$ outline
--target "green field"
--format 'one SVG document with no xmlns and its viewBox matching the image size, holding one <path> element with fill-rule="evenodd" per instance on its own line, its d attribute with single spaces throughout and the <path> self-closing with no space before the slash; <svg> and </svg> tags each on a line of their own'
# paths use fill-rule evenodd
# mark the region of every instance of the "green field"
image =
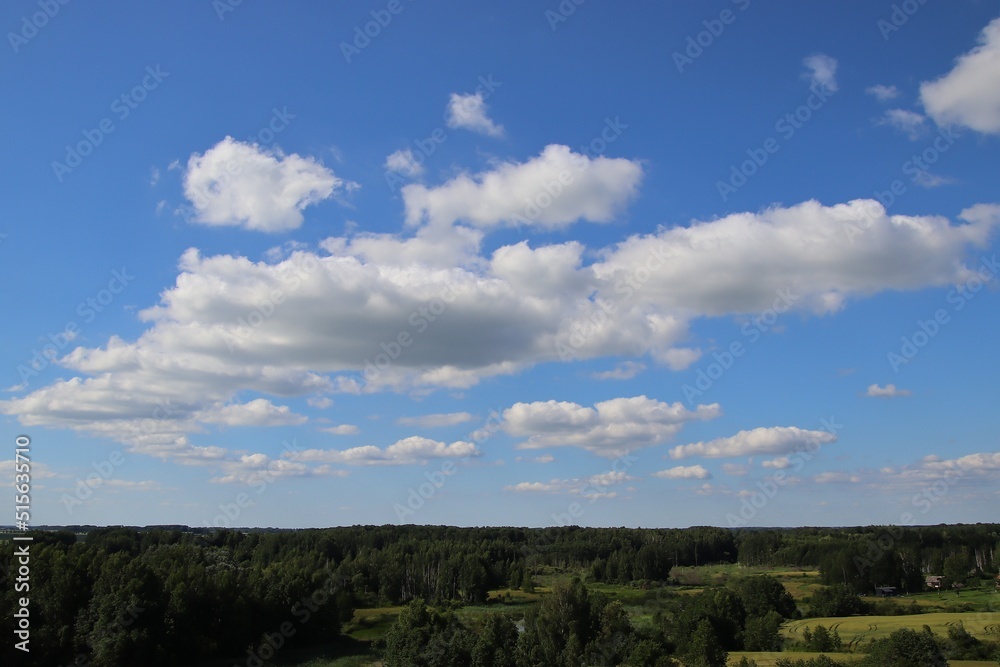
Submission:
<svg viewBox="0 0 1000 667">
<path fill-rule="evenodd" d="M 897 616 L 867 616 L 815 618 L 789 622 L 782 629 L 782 636 L 792 640 L 800 639 L 804 628 L 822 625 L 830 629 L 836 629 L 844 643 L 854 649 L 871 640 L 887 636 L 897 629 L 908 628 L 919 630 L 926 625 L 937 635 L 947 636 L 948 628 L 962 622 L 969 633 L 981 639 L 995 638 L 1000 631 L 1000 613 L 988 613 L 969 612 L 965 613 L 937 613 Z"/>
<path fill-rule="evenodd" d="M 764 652 L 734 652 L 729 654 L 729 666 L 737 665 L 742 655 L 755 661 L 759 667 L 774 667 L 778 659 L 787 658 L 794 660 L 815 658 L 822 655 L 826 655 L 839 662 L 849 663 L 860 659 L 864 656 L 860 654 L 830 653 Z M 997 663 L 992 661 L 949 661 L 950 667 L 997 667 Z"/>
<path fill-rule="evenodd" d="M 827 653 L 799 652 L 731 652 L 728 659 L 730 665 L 736 665 L 743 656 L 755 661 L 759 667 L 774 667 L 778 659 L 785 658 L 794 660 L 801 659 L 805 660 L 825 655 L 841 662 L 852 662 L 863 658 L 863 654 Z"/>
</svg>

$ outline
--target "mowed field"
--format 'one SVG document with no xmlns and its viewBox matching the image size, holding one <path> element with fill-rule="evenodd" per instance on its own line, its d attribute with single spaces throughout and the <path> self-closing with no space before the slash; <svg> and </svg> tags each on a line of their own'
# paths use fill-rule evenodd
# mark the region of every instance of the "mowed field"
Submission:
<svg viewBox="0 0 1000 667">
<path fill-rule="evenodd" d="M 765 652 L 734 652 L 729 654 L 728 663 L 731 666 L 737 665 L 742 656 L 755 661 L 759 667 L 774 667 L 779 659 L 783 658 L 795 660 L 802 659 L 804 660 L 826 655 L 837 661 L 849 664 L 865 657 L 861 654 L 831 653 Z M 992 661 L 953 661 L 948 662 L 950 667 L 997 667 L 997 663 Z"/>
<path fill-rule="evenodd" d="M 870 640 L 887 636 L 897 629 L 908 628 L 920 631 L 926 624 L 937 635 L 946 637 L 949 628 L 961 622 L 969 633 L 981 639 L 996 638 L 1000 632 L 1000 613 L 989 613 L 968 612 L 964 613 L 933 613 L 898 616 L 866 616 L 813 618 L 789 622 L 782 629 L 782 635 L 788 639 L 801 641 L 803 629 L 822 625 L 832 630 L 836 629 L 844 643 L 853 649 Z"/>
</svg>

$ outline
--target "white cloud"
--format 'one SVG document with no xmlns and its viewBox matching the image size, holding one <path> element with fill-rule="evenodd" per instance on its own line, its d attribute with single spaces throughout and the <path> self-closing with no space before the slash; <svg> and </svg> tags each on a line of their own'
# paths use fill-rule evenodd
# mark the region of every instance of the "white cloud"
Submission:
<svg viewBox="0 0 1000 667">
<path fill-rule="evenodd" d="M 153 166 L 150 173 L 150 186 L 154 187 L 158 184 L 161 175 L 159 170 L 157 167 Z"/>
<path fill-rule="evenodd" d="M 930 457 L 921 464 L 923 468 L 930 471 L 961 471 L 971 473 L 978 473 L 990 475 L 995 475 L 1000 472 L 1000 452 L 992 452 L 990 453 L 978 453 L 966 455 L 955 459 L 943 460 L 938 457 Z"/>
<path fill-rule="evenodd" d="M 912 178 L 914 182 L 922 187 L 928 188 L 932 188 L 954 183 L 955 179 L 948 177 L 933 174 L 925 170 L 921 170 L 916 172 Z"/>
<path fill-rule="evenodd" d="M 655 355 L 656 357 L 665 363 L 671 370 L 678 371 L 684 370 L 701 358 L 702 354 L 701 350 L 688 348 L 670 348 L 661 353 Z"/>
<path fill-rule="evenodd" d="M 488 117 L 483 92 L 471 94 L 451 94 L 446 113 L 446 123 L 448 127 L 465 129 L 492 137 L 502 137 L 504 133 L 504 127 L 495 123 Z"/>
<path fill-rule="evenodd" d="M 293 154 L 286 156 L 279 152 L 227 137 L 203 154 L 194 154 L 189 158 L 184 177 L 184 191 L 196 214 L 195 221 L 214 226 L 239 226 L 256 231 L 277 232 L 298 228 L 303 222 L 302 209 L 330 197 L 345 184 L 328 169 L 314 159 Z"/>
<path fill-rule="evenodd" d="M 889 384 L 884 387 L 882 387 L 877 384 L 872 384 L 867 389 L 866 396 L 871 397 L 880 397 L 884 398 L 903 397 L 909 396 L 913 393 L 909 390 L 899 389 L 893 384 Z"/>
<path fill-rule="evenodd" d="M 416 158 L 411 149 L 405 149 L 394 152 L 387 157 L 384 166 L 386 170 L 402 174 L 411 177 L 417 177 L 423 174 L 424 170 L 423 166 Z"/>
<path fill-rule="evenodd" d="M 172 488 L 163 486 L 160 482 L 152 480 L 133 481 L 114 478 L 110 478 L 102 481 L 101 485 L 116 489 L 122 489 L 130 491 L 155 492 L 164 492 L 176 490 Z"/>
<path fill-rule="evenodd" d="M 851 300 L 890 290 L 910 290 L 959 283 L 973 275 L 962 263 L 971 247 L 986 247 L 1000 219 L 1000 206 L 981 205 L 962 211 L 960 223 L 936 216 L 888 216 L 878 202 L 861 200 L 829 207 L 813 202 L 658 229 L 600 249 L 573 242 L 531 247 L 526 243 L 502 246 L 487 257 L 480 254 L 481 231 L 460 227 L 403 240 L 390 236 L 325 240 L 322 252 L 286 247 L 287 256 L 256 261 L 237 255 L 204 256 L 193 248 L 182 255 L 175 284 L 162 291 L 158 303 L 138 314 L 146 329 L 132 341 L 113 336 L 101 347 L 78 347 L 56 361 L 69 377 L 0 403 L 1 413 L 16 415 L 22 425 L 68 429 L 125 443 L 133 450 L 182 465 L 230 466 L 243 454 L 217 443 L 194 444 L 187 438 L 209 424 L 258 418 L 302 420 L 271 405 L 272 397 L 324 398 L 333 392 L 422 391 L 437 388 L 465 389 L 493 376 L 512 374 L 560 358 L 558 344 L 569 345 L 585 322 L 589 333 L 574 348 L 576 359 L 651 357 L 668 364 L 689 334 L 689 323 L 697 318 L 758 313 L 774 304 L 779 293 L 790 295 L 793 311 L 821 314 L 835 312 Z M 666 442 L 691 415 L 672 423 L 645 417 L 616 417 L 579 405 L 593 414 L 587 423 L 558 434 L 544 424 L 524 431 L 528 446 L 546 446 L 547 438 L 604 452 Z M 247 395 L 267 397 L 257 408 L 225 408 Z M 637 289 L 620 289 L 636 276 L 637 267 L 649 267 L 648 279 Z M 614 314 L 596 322 L 597 299 L 614 303 Z M 387 352 L 404 332 L 411 342 L 390 360 Z M 366 366 L 381 354 L 392 362 L 373 374 Z"/>
<path fill-rule="evenodd" d="M 429 459 L 452 458 L 464 458 L 478 456 L 482 453 L 474 443 L 459 441 L 448 444 L 417 436 L 412 436 L 401 440 L 383 449 L 371 445 L 341 450 L 329 450 L 313 449 L 287 453 L 283 456 L 291 461 L 302 463 L 334 463 L 356 465 L 402 465 L 425 464 Z"/>
<path fill-rule="evenodd" d="M 516 493 L 538 493 L 580 495 L 592 501 L 600 499 L 609 499 L 617 497 L 617 492 L 606 490 L 610 487 L 619 485 L 634 479 L 623 472 L 611 471 L 584 478 L 564 479 L 553 479 L 548 482 L 521 482 L 517 484 L 505 486 L 503 490 Z"/>
<path fill-rule="evenodd" d="M 980 44 L 971 51 L 959 57 L 951 71 L 937 80 L 923 83 L 920 89 L 920 96 L 927 113 L 940 125 L 961 125 L 986 134 L 1000 134 L 1000 18 L 996 18 L 984 28 L 979 38 Z"/>
<path fill-rule="evenodd" d="M 328 408 L 333 404 L 333 400 L 327 397 L 311 397 L 307 399 L 307 404 L 313 407 L 320 409 L 324 409 Z"/>
<path fill-rule="evenodd" d="M 353 435 L 357 434 L 361 431 L 358 426 L 350 424 L 341 424 L 330 427 L 319 428 L 320 431 L 334 435 Z"/>
<path fill-rule="evenodd" d="M 837 483 L 860 483 L 862 480 L 860 475 L 843 472 L 824 472 L 814 476 L 813 481 L 820 484 Z"/>
<path fill-rule="evenodd" d="M 926 131 L 926 118 L 921 114 L 911 111 L 903 109 L 889 109 L 885 113 L 881 121 L 882 124 L 890 126 L 906 134 L 910 140 L 918 140 Z"/>
<path fill-rule="evenodd" d="M 432 428 L 452 426 L 468 422 L 474 420 L 475 416 L 467 412 L 457 412 L 453 413 L 446 413 L 430 414 L 417 417 L 403 417 L 398 419 L 397 423 L 404 425 Z"/>
<path fill-rule="evenodd" d="M 427 219 L 431 225 L 449 225 L 459 220 L 483 228 L 500 225 L 529 224 L 547 228 L 560 228 L 580 220 L 605 223 L 613 220 L 637 192 L 643 171 L 638 162 L 620 158 L 590 157 L 575 153 L 567 146 L 553 144 L 546 147 L 539 156 L 523 163 L 505 162 L 491 171 L 473 175 L 461 174 L 441 186 L 430 188 L 416 183 L 402 187 L 408 225 L 416 225 Z"/>
<path fill-rule="evenodd" d="M 723 472 L 731 476 L 744 476 L 749 474 L 749 467 L 743 464 L 726 463 L 722 465 Z"/>
<path fill-rule="evenodd" d="M 519 463 L 534 463 L 545 464 L 553 462 L 556 460 L 554 456 L 550 455 L 544 455 L 536 457 L 525 457 L 519 456 L 515 458 L 515 461 Z"/>
<path fill-rule="evenodd" d="M 712 479 L 711 473 L 701 465 L 693 466 L 680 466 L 656 472 L 651 475 L 654 477 L 669 479 Z"/>
<path fill-rule="evenodd" d="M 784 454 L 805 450 L 836 441 L 837 437 L 830 432 L 805 430 L 795 427 L 762 427 L 750 430 L 743 430 L 733 436 L 720 438 L 710 441 L 677 446 L 670 450 L 670 458 L 677 459 L 698 456 L 710 458 L 740 457 L 757 455 Z"/>
<path fill-rule="evenodd" d="M 866 92 L 874 96 L 877 100 L 885 102 L 895 99 L 899 96 L 900 92 L 896 86 L 892 85 L 888 86 L 880 84 L 876 84 L 867 88 Z"/>
<path fill-rule="evenodd" d="M 700 405 L 692 412 L 679 402 L 670 404 L 641 396 L 629 398 L 617 398 L 597 403 L 592 409 L 575 403 L 553 401 L 515 404 L 503 412 L 503 428 L 509 435 L 528 438 L 518 445 L 518 449 L 535 449 L 547 447 L 570 446 L 580 447 L 603 456 L 616 456 L 628 451 L 665 442 L 674 436 L 687 421 L 713 419 L 722 414 L 718 404 Z"/>
<path fill-rule="evenodd" d="M 645 364 L 633 361 L 626 361 L 618 364 L 611 370 L 593 373 L 591 377 L 600 380 L 626 380 L 635 377 L 646 369 Z"/>
<path fill-rule="evenodd" d="M 778 295 L 791 293 L 793 309 L 821 314 L 839 311 L 850 296 L 867 296 L 883 290 L 904 290 L 953 284 L 970 275 L 960 263 L 970 245 L 985 247 L 1000 222 L 1000 207 L 969 207 L 958 216 L 969 224 L 951 224 L 945 217 L 888 215 L 882 205 L 872 200 L 856 200 L 828 207 L 811 200 L 791 207 L 775 207 L 756 213 L 738 213 L 707 222 L 695 221 L 685 227 L 660 228 L 655 234 L 632 237 L 603 252 L 604 261 L 592 267 L 600 283 L 626 285 L 638 266 L 655 266 L 640 290 L 632 290 L 627 298 L 618 297 L 618 302 L 631 303 L 631 298 L 663 311 L 725 316 L 739 313 L 756 314 L 773 306 Z"/>
<path fill-rule="evenodd" d="M 834 92 L 838 90 L 838 85 L 836 79 L 836 74 L 838 63 L 836 59 L 824 54 L 817 54 L 804 58 L 803 64 L 808 70 L 805 76 L 809 80 L 811 85 L 821 87 L 829 91 Z"/>
<path fill-rule="evenodd" d="M 786 456 L 782 456 L 772 459 L 763 461 L 761 465 L 765 468 L 776 469 L 786 469 L 792 465 L 790 458 Z"/>
<path fill-rule="evenodd" d="M 231 404 L 219 406 L 198 413 L 195 417 L 199 422 L 232 426 L 253 426 L 257 427 L 297 425 L 307 422 L 306 416 L 294 414 L 288 406 L 277 406 L 265 399 L 259 398 L 244 404 Z"/>
</svg>

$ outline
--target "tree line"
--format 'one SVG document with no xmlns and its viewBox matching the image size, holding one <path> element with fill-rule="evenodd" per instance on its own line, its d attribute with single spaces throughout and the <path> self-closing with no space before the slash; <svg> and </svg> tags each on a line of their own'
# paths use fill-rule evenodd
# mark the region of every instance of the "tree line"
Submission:
<svg viewBox="0 0 1000 667">
<path fill-rule="evenodd" d="M 917 591 L 926 574 L 945 574 L 957 581 L 996 575 L 1000 550 L 1000 525 L 897 528 L 809 528 L 766 530 L 699 527 L 684 529 L 583 528 L 574 526 L 534 529 L 507 527 L 461 528 L 441 526 L 357 526 L 310 530 L 206 530 L 175 526 L 139 528 L 120 527 L 35 531 L 31 555 L 32 663 L 42 665 L 163 665 L 262 654 L 283 645 L 338 642 L 342 627 L 356 608 L 413 603 L 438 606 L 486 603 L 490 590 L 533 587 L 533 576 L 548 568 L 581 573 L 591 582 L 636 583 L 659 590 L 670 584 L 672 567 L 720 564 L 819 566 L 826 583 L 837 584 L 844 594 L 823 603 L 831 608 L 858 603 L 855 593 L 886 584 Z M 690 641 L 711 641 L 729 649 L 773 644 L 777 625 L 795 611 L 784 600 L 762 609 L 755 600 L 769 598 L 765 583 L 759 591 L 741 594 L 738 589 L 723 589 L 658 605 L 656 627 L 627 630 L 612 604 L 574 589 L 566 594 L 590 610 L 575 621 L 579 637 L 567 655 L 609 650 L 606 642 L 621 643 L 613 655 L 645 655 L 646 664 L 688 649 Z M 0 614 L 10 620 L 19 595 L 6 579 L 0 593 Z M 0 554 L 0 578 L 13 576 L 13 543 L 6 541 Z M 527 618 L 522 636 L 543 638 L 552 620 L 545 620 L 533 635 Z M 488 630 L 500 636 L 510 635 L 508 626 L 497 620 Z M 458 627 L 450 621 L 420 619 L 432 627 Z M 13 647 L 5 643 L 6 658 L 13 658 Z"/>
</svg>

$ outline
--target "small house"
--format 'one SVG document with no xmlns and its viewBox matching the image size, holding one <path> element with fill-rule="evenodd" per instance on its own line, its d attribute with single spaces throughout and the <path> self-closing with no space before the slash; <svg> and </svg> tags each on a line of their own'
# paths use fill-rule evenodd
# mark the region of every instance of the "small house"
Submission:
<svg viewBox="0 0 1000 667">
<path fill-rule="evenodd" d="M 875 587 L 875 593 L 876 597 L 884 598 L 885 597 L 896 597 L 898 594 L 897 588 L 889 586 L 884 586 L 880 587 Z"/>
<path fill-rule="evenodd" d="M 932 590 L 936 590 L 940 591 L 944 584 L 945 577 L 940 575 L 933 575 L 925 577 L 925 583 L 928 588 Z"/>
</svg>

